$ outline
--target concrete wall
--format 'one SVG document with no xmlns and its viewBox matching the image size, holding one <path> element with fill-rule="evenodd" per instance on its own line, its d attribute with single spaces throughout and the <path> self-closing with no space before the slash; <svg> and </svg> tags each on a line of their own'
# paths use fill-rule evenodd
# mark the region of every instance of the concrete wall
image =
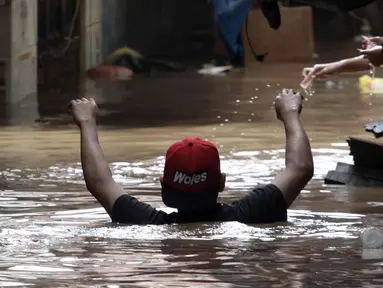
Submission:
<svg viewBox="0 0 383 288">
<path fill-rule="evenodd" d="M 82 70 L 84 71 L 92 67 L 101 63 L 102 59 L 102 44 L 101 21 L 101 12 L 103 8 L 101 10 L 101 0 L 82 0 L 81 3 L 81 9 L 80 17 L 81 23 L 81 33 L 82 45 L 81 49 L 82 66 Z"/>
<path fill-rule="evenodd" d="M 0 94 L 0 102 L 4 102 L 2 106 L 2 117 L 6 118 L 8 122 L 15 123 L 26 121 L 37 118 L 37 100 L 36 96 L 37 86 L 37 13 L 37 0 L 13 0 L 9 2 L 0 1 L 4 5 L 0 6 L 0 57 L 6 60 L 5 71 L 1 71 L 3 79 L 5 73 L 5 88 Z"/>
<path fill-rule="evenodd" d="M 127 44 L 127 36 L 129 28 L 127 26 L 127 16 L 128 6 L 131 6 L 130 1 L 122 0 L 116 0 L 112 1 L 106 0 L 101 0 L 102 6 L 103 8 L 101 12 L 102 24 L 102 31 L 103 39 L 102 44 L 103 58 L 105 58 L 113 51 Z"/>
<path fill-rule="evenodd" d="M 11 13 L 11 28 L 10 35 L 12 35 L 11 56 L 11 82 L 9 102 L 13 104 L 17 103 L 26 97 L 37 92 L 37 8 L 37 0 L 12 0 Z"/>
</svg>

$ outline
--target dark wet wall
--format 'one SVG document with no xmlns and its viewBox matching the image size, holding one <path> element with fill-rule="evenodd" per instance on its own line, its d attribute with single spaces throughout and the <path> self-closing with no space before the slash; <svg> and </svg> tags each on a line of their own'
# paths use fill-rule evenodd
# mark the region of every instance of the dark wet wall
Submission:
<svg viewBox="0 0 383 288">
<path fill-rule="evenodd" d="M 193 56 L 199 58 L 208 57 L 212 51 L 213 43 L 210 34 L 211 34 L 213 21 L 212 14 L 212 9 L 209 1 L 203 0 L 160 0 L 156 1 L 150 0 L 118 0 L 112 1 L 106 0 L 102 0 L 103 44 L 103 57 L 107 56 L 116 49 L 126 45 L 139 51 L 146 56 L 157 56 L 175 59 L 186 58 Z"/>
</svg>

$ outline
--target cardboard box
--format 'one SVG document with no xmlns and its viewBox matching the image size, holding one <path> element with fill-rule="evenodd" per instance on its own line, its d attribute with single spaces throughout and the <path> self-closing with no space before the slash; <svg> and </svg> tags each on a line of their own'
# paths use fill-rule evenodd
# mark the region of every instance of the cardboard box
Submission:
<svg viewBox="0 0 383 288">
<path fill-rule="evenodd" d="M 249 14 L 248 23 L 248 34 L 255 53 L 261 54 L 268 51 L 268 55 L 265 62 L 282 61 L 289 61 L 304 60 L 312 58 L 315 51 L 314 34 L 313 23 L 312 8 L 307 6 L 299 7 L 294 7 L 288 8 L 280 6 L 282 24 L 278 30 L 274 30 L 270 28 L 266 19 L 259 9 L 252 10 Z M 246 31 L 246 24 L 242 31 L 242 37 L 245 50 L 245 63 L 256 61 L 250 47 Z"/>
</svg>

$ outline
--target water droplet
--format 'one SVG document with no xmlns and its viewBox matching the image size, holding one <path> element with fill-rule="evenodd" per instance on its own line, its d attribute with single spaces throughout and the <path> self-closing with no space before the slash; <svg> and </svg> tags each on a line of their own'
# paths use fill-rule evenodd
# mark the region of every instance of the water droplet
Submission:
<svg viewBox="0 0 383 288">
<path fill-rule="evenodd" d="M 253 120 L 249 119 L 248 118 L 248 122 L 251 122 Z"/>
<path fill-rule="evenodd" d="M 225 146 L 221 144 L 220 147 L 221 148 L 223 148 Z"/>
<path fill-rule="evenodd" d="M 254 99 L 258 99 L 258 96 L 254 96 Z"/>
<path fill-rule="evenodd" d="M 215 135 L 212 135 L 212 138 L 215 138 Z"/>
<path fill-rule="evenodd" d="M 240 100 L 238 99 L 237 98 L 236 103 L 240 103 Z"/>
<path fill-rule="evenodd" d="M 260 89 L 256 88 L 255 87 L 255 91 L 258 91 Z"/>
<path fill-rule="evenodd" d="M 225 119 L 225 122 L 229 122 L 229 120 L 227 119 Z"/>
<path fill-rule="evenodd" d="M 249 103 L 252 104 L 253 102 L 254 101 L 250 100 Z"/>
<path fill-rule="evenodd" d="M 220 126 L 224 126 L 223 122 L 222 124 L 221 122 Z"/>
<path fill-rule="evenodd" d="M 255 116 L 255 113 L 251 113 L 251 116 Z"/>
<path fill-rule="evenodd" d="M 269 84 L 267 84 L 267 87 L 270 88 L 272 86 Z"/>
<path fill-rule="evenodd" d="M 236 111 L 232 112 L 235 114 L 238 114 L 238 112 Z"/>
<path fill-rule="evenodd" d="M 243 133 L 242 131 L 241 136 L 245 135 L 244 131 Z"/>
<path fill-rule="evenodd" d="M 215 127 L 211 129 L 214 131 L 216 131 L 218 129 Z"/>
<path fill-rule="evenodd" d="M 222 116 L 217 116 L 218 119 L 222 118 L 220 117 Z"/>
</svg>

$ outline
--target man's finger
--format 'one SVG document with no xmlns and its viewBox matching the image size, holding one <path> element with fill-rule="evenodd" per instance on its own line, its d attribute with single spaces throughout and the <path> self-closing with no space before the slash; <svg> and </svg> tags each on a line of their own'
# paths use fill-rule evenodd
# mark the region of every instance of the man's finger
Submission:
<svg viewBox="0 0 383 288">
<path fill-rule="evenodd" d="M 71 100 L 68 105 L 68 110 L 71 111 L 73 107 L 73 105 L 77 104 L 78 103 L 74 100 Z"/>
<path fill-rule="evenodd" d="M 97 105 L 94 99 L 93 98 L 89 98 L 90 103 L 93 105 Z"/>
<path fill-rule="evenodd" d="M 383 47 L 378 45 L 375 46 L 370 48 L 364 49 L 358 49 L 359 53 L 364 54 L 362 55 L 372 53 L 377 53 L 381 52 Z"/>
<path fill-rule="evenodd" d="M 305 79 L 301 82 L 304 83 L 308 81 L 310 81 L 310 79 L 314 79 L 318 70 L 318 69 L 313 68 L 305 77 Z"/>
<path fill-rule="evenodd" d="M 363 37 L 365 41 L 377 41 L 381 40 L 381 37 L 377 36 L 373 36 L 375 37 Z"/>
<path fill-rule="evenodd" d="M 313 70 L 313 68 L 304 68 L 302 71 L 302 76 L 305 77 L 306 77 L 306 75 L 310 73 L 311 70 Z"/>
</svg>

